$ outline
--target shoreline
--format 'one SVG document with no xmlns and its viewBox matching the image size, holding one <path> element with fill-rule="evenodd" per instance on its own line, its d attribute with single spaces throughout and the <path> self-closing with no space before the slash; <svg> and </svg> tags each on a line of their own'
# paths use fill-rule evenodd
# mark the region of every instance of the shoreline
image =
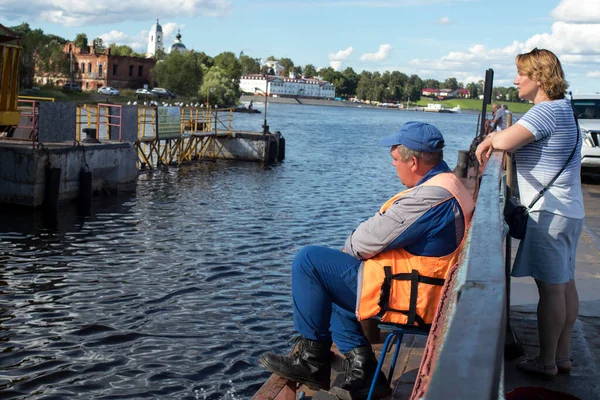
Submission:
<svg viewBox="0 0 600 400">
<path fill-rule="evenodd" d="M 321 99 L 298 98 L 280 97 L 269 97 L 268 103 L 299 105 L 307 105 L 318 106 L 335 107 L 358 108 L 363 108 L 383 110 L 413 111 L 418 112 L 425 112 L 412 109 L 406 109 L 387 107 L 379 107 L 374 105 L 359 103 L 354 103 L 347 101 L 341 101 Z M 242 95 L 239 99 L 240 104 L 248 104 L 251 100 L 255 103 L 263 103 L 264 96 L 248 95 Z M 482 110 L 466 109 L 461 109 L 460 114 L 480 114 Z M 520 118 L 522 114 L 512 112 L 513 116 Z M 491 113 L 491 104 L 488 107 Z"/>
</svg>

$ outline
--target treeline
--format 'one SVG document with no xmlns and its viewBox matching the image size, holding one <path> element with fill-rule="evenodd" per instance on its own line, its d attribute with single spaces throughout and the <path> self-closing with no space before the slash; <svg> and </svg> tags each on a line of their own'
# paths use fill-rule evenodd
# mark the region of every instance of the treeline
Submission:
<svg viewBox="0 0 600 400">
<path fill-rule="evenodd" d="M 260 60 L 241 53 L 237 56 L 231 52 L 224 52 L 214 57 L 209 56 L 203 52 L 188 51 L 184 53 L 174 52 L 167 54 L 160 52 L 156 55 L 158 61 L 151 73 L 152 79 L 157 86 L 164 87 L 183 96 L 207 101 L 212 104 L 231 105 L 236 104 L 240 95 L 239 81 L 242 75 L 260 73 L 273 75 L 274 71 L 265 65 L 261 66 Z M 419 101 L 423 88 L 446 89 L 468 89 L 471 98 L 476 98 L 483 93 L 484 82 L 464 84 L 453 77 L 440 81 L 433 79 L 423 79 L 416 74 L 410 75 L 397 71 L 374 72 L 363 71 L 359 74 L 349 67 L 340 72 L 330 67 L 318 70 L 311 63 L 304 66 L 297 65 L 290 59 L 271 56 L 266 60 L 277 60 L 284 69 L 285 76 L 289 76 L 293 71 L 297 77 L 318 78 L 335 84 L 337 97 L 386 102 Z M 28 23 L 9 28 L 20 35 L 23 49 L 20 70 L 21 87 L 31 87 L 34 82 L 34 74 L 36 70 L 44 74 L 54 74 L 66 77 L 69 73 L 69 55 L 62 51 L 67 40 L 56 35 L 46 34 L 40 29 L 31 29 Z M 93 45 L 97 53 L 107 50 L 101 38 L 94 38 L 90 45 L 86 33 L 78 33 L 73 41 L 78 48 L 87 49 Z M 494 87 L 493 98 L 499 97 L 506 101 L 519 101 L 516 88 Z M 144 57 L 126 45 L 109 44 L 112 55 Z"/>
<path fill-rule="evenodd" d="M 22 49 L 19 74 L 20 78 L 20 85 L 23 87 L 31 87 L 34 83 L 34 77 L 36 72 L 46 75 L 65 76 L 69 76 L 70 62 L 69 55 L 63 51 L 64 47 L 68 40 L 59 36 L 51 34 L 45 34 L 42 29 L 32 29 L 28 23 L 24 23 L 9 28 L 19 36 Z M 100 53 L 104 52 L 106 48 L 101 38 L 97 37 L 89 44 L 86 33 L 79 33 L 73 41 L 75 45 L 85 51 L 89 51 L 91 45 L 95 46 L 96 51 Z M 133 56 L 143 57 L 144 55 L 136 53 L 128 46 L 110 44 L 111 53 L 116 55 Z"/>
</svg>

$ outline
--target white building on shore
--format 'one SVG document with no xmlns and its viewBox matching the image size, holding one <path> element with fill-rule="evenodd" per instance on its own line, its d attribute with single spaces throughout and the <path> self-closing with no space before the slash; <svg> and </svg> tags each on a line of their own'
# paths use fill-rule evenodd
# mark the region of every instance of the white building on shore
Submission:
<svg viewBox="0 0 600 400">
<path fill-rule="evenodd" d="M 240 80 L 240 88 L 242 92 L 250 94 L 261 94 L 266 93 L 270 96 L 277 97 L 295 97 L 310 98 L 331 99 L 335 99 L 335 86 L 329 82 L 316 79 L 284 77 L 280 76 L 267 75 L 265 80 L 265 75 L 261 74 L 252 74 L 242 76 Z"/>
</svg>

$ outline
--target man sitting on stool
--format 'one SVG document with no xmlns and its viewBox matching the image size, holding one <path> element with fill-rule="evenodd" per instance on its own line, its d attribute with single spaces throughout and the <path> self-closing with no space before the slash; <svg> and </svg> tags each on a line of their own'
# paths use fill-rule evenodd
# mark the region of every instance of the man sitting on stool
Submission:
<svg viewBox="0 0 600 400">
<path fill-rule="evenodd" d="M 330 389 L 330 348 L 333 340 L 346 358 L 345 380 L 340 387 L 349 391 L 354 399 L 366 399 L 377 365 L 377 361 L 359 321 L 375 317 L 384 322 L 420 325 L 431 325 L 441 294 L 442 286 L 435 286 L 426 281 L 444 279 L 450 267 L 455 264 L 474 208 L 472 197 L 443 160 L 444 138 L 435 126 L 419 122 L 408 122 L 396 133 L 381 140 L 381 145 L 391 147 L 392 163 L 401 181 L 408 189 L 389 199 L 374 216 L 360 224 L 346 240 L 344 251 L 315 246 L 304 247 L 295 257 L 292 268 L 292 290 L 294 306 L 294 326 L 300 334 L 296 350 L 291 356 L 281 356 L 268 353 L 261 356 L 262 365 L 275 374 L 308 386 L 312 389 Z M 401 273 L 414 274 L 418 279 L 418 296 L 411 312 L 410 301 L 411 281 L 390 276 Z M 390 386 L 380 372 L 375 393 L 376 399 L 390 395 Z M 389 297 L 379 299 L 385 285 Z"/>
</svg>

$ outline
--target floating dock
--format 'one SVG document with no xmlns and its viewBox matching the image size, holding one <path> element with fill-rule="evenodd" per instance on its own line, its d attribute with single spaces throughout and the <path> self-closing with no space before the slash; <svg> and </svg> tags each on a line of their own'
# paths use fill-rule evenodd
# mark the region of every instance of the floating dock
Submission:
<svg viewBox="0 0 600 400">
<path fill-rule="evenodd" d="M 139 171 L 145 171 L 165 166 L 175 166 L 201 160 L 234 160 L 258 162 L 268 165 L 282 161 L 285 155 L 285 140 L 280 132 L 255 132 L 232 129 L 233 110 L 192 107 L 171 107 L 103 104 L 93 105 L 82 105 L 71 103 L 61 103 L 32 98 L 19 98 L 20 121 L 18 125 L 0 137 L 0 202 L 32 207 L 39 207 L 47 200 L 50 182 L 55 186 L 53 195 L 54 201 L 72 200 L 80 196 L 81 174 L 86 171 L 93 191 L 133 191 Z"/>
</svg>

